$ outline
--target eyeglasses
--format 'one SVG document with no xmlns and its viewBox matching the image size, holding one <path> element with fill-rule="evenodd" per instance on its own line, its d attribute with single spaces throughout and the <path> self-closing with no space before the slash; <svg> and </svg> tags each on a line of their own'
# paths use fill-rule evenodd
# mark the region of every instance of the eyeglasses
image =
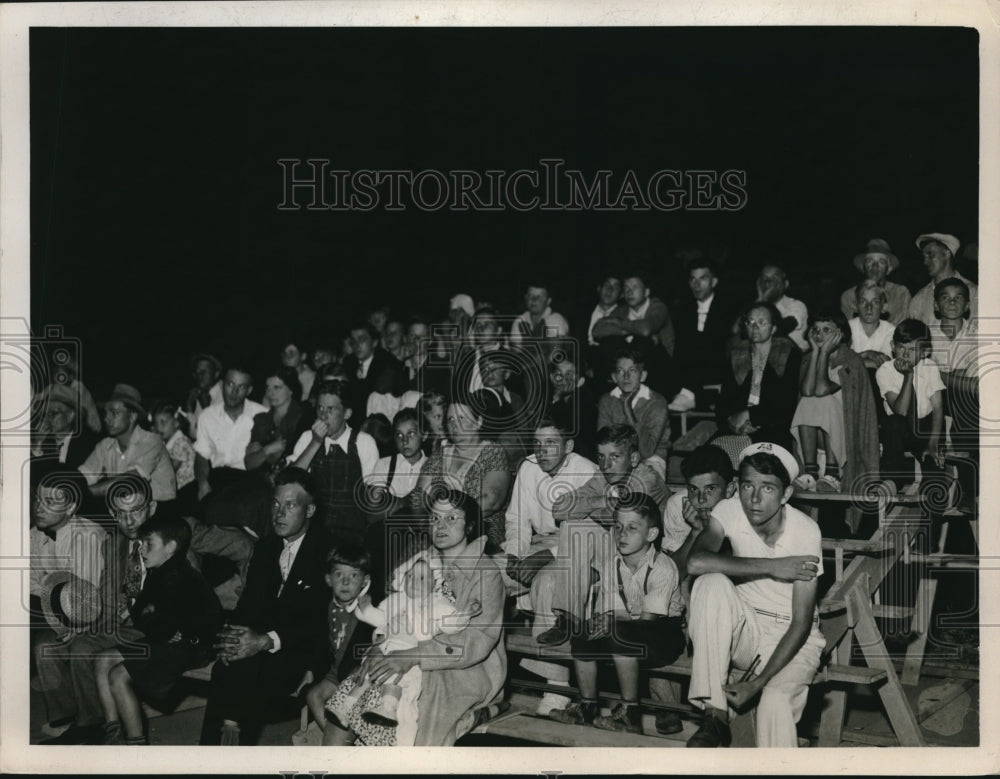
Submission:
<svg viewBox="0 0 1000 779">
<path fill-rule="evenodd" d="M 394 435 L 396 440 L 402 440 L 409 441 L 415 439 L 419 435 L 417 431 L 410 431 L 406 433 L 398 432 Z"/>
<path fill-rule="evenodd" d="M 769 319 L 767 320 L 759 318 L 757 319 L 745 319 L 744 324 L 748 327 L 753 327 L 762 328 L 766 327 L 771 326 L 772 323 Z"/>
<path fill-rule="evenodd" d="M 621 377 L 637 376 L 640 375 L 641 371 L 638 367 L 633 367 L 631 368 L 619 368 L 614 371 L 615 375 Z"/>
<path fill-rule="evenodd" d="M 819 334 L 831 334 L 837 332 L 838 328 L 832 327 L 826 327 L 814 326 L 810 328 L 810 331 Z"/>
</svg>

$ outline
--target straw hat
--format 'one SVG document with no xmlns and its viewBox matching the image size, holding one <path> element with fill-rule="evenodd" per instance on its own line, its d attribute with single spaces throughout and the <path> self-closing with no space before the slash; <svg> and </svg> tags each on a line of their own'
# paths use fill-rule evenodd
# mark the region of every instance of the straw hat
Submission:
<svg viewBox="0 0 1000 779">
<path fill-rule="evenodd" d="M 49 625 L 57 632 L 62 633 L 68 630 L 77 630 L 93 624 L 101 614 L 101 603 L 98 588 L 69 571 L 56 571 L 46 576 L 42 583 L 42 589 L 40 597 L 43 614 Z"/>
<path fill-rule="evenodd" d="M 934 233 L 924 234 L 917 237 L 916 242 L 917 247 L 922 249 L 924 244 L 931 241 L 936 241 L 946 246 L 954 257 L 958 254 L 960 243 L 958 238 L 950 234 Z"/>
</svg>

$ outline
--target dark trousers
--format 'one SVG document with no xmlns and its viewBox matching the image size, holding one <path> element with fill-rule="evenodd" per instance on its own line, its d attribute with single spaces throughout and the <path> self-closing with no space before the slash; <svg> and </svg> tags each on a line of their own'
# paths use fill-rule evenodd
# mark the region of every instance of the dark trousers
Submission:
<svg viewBox="0 0 1000 779">
<path fill-rule="evenodd" d="M 200 745 L 219 745 L 221 738 L 221 726 L 224 719 L 233 720 L 240 725 L 240 745 L 254 745 L 258 739 L 267 715 L 296 689 L 309 665 L 307 658 L 300 653 L 287 652 L 283 649 L 277 653 L 261 652 L 246 659 L 228 664 L 217 661 L 212 669 L 211 688 L 206 706 L 200 741 Z"/>
<path fill-rule="evenodd" d="M 931 415 L 916 420 L 915 430 L 907 417 L 890 413 L 883 424 L 881 430 L 882 454 L 881 466 L 882 478 L 894 482 L 898 490 L 914 481 L 913 467 L 906 457 L 907 451 L 920 461 L 922 474 L 919 493 L 922 508 L 931 517 L 939 516 L 947 507 L 950 482 L 943 469 L 937 466 L 927 448 L 930 431 Z"/>
</svg>

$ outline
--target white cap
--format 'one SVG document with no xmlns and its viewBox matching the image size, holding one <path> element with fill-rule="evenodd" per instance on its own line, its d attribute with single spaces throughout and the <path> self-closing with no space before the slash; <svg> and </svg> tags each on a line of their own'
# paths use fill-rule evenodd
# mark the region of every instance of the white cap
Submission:
<svg viewBox="0 0 1000 779">
<path fill-rule="evenodd" d="M 960 244 L 959 238 L 949 234 L 933 233 L 920 235 L 916 240 L 916 244 L 918 248 L 922 248 L 923 244 L 929 241 L 936 241 L 941 243 L 947 247 L 951 252 L 953 256 L 957 255 Z"/>
<path fill-rule="evenodd" d="M 462 310 L 470 316 L 474 316 L 475 312 L 473 299 L 468 294 L 458 294 L 450 299 L 450 311 L 457 308 Z"/>
<path fill-rule="evenodd" d="M 791 481 L 795 480 L 799 474 L 799 467 L 797 462 L 793 455 L 786 449 L 777 444 L 770 442 L 761 442 L 751 445 L 742 450 L 739 456 L 740 464 L 746 458 L 755 454 L 761 453 L 770 454 L 778 458 L 785 467 L 788 472 Z"/>
</svg>

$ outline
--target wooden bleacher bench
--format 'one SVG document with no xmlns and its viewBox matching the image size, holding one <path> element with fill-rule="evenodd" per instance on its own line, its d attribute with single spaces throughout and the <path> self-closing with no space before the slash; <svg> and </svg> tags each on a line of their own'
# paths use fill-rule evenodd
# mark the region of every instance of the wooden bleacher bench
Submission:
<svg viewBox="0 0 1000 779">
<path fill-rule="evenodd" d="M 670 412 L 680 418 L 680 438 L 688 434 L 688 424 L 689 420 L 714 420 L 716 415 L 714 411 L 693 409 L 688 411 L 678 412 Z"/>
<path fill-rule="evenodd" d="M 594 741 L 594 728 L 562 725 L 543 718 L 523 716 L 519 722 L 508 714 L 503 723 L 480 731 L 566 746 L 603 746 Z M 829 662 L 822 664 L 811 684 L 878 685 L 886 680 L 887 673 L 885 669 Z M 547 646 L 538 644 L 525 626 L 507 630 L 505 644 L 508 654 L 517 654 L 557 662 L 571 662 L 572 658 L 569 645 Z M 647 673 L 657 676 L 676 677 L 691 677 L 692 659 L 685 654 L 672 663 L 656 668 L 646 669 Z M 556 687 L 538 683 L 512 680 L 512 687 L 563 694 L 574 692 L 574 688 Z M 640 702 L 645 707 L 671 710 L 692 715 L 696 710 L 688 704 L 644 700 Z M 617 700 L 617 694 L 600 691 L 600 698 L 608 700 Z M 692 726 L 685 728 L 683 741 L 691 735 Z M 654 737 L 649 734 L 633 738 L 647 740 Z M 635 746 L 656 745 L 644 743 L 630 744 Z M 608 746 L 624 744 L 611 741 Z M 562 728 L 574 728 L 569 731 Z"/>
<path fill-rule="evenodd" d="M 671 444 L 671 455 L 686 455 L 698 447 L 708 442 L 718 429 L 713 415 L 709 413 L 708 417 L 700 421 L 693 427 L 685 432 Z"/>
</svg>

